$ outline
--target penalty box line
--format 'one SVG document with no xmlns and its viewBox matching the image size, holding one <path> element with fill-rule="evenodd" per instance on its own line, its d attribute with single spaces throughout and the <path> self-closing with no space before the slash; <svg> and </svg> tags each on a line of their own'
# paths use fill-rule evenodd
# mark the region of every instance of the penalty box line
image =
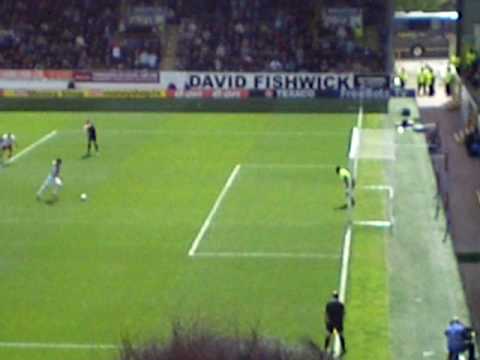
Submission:
<svg viewBox="0 0 480 360">
<path fill-rule="evenodd" d="M 321 163 L 247 163 L 242 165 L 243 167 L 256 168 L 271 168 L 269 169 L 278 168 L 283 168 L 287 169 L 289 168 L 310 169 L 317 169 L 321 170 L 326 169 L 333 169 L 332 172 L 337 165 L 333 164 Z"/>
<path fill-rule="evenodd" d="M 281 252 L 198 252 L 194 256 L 209 258 L 250 258 L 291 259 L 330 259 L 337 260 L 341 257 L 336 254 L 309 253 Z"/>
<path fill-rule="evenodd" d="M 14 162 L 36 148 L 37 147 L 44 143 L 53 137 L 58 134 L 57 130 L 54 130 L 49 133 L 30 145 L 19 152 L 14 156 L 6 162 L 6 164 L 10 164 Z"/>
<path fill-rule="evenodd" d="M 226 182 L 221 192 L 217 198 L 214 204 L 202 226 L 194 241 L 193 242 L 191 247 L 188 253 L 189 256 L 194 256 L 197 249 L 204 235 L 209 227 L 212 220 L 220 205 L 229 189 L 232 185 L 239 171 L 240 171 L 241 165 L 237 164 L 234 168 Z"/>
<path fill-rule="evenodd" d="M 286 163 L 285 164 L 279 163 L 275 164 L 269 163 L 249 163 L 245 164 L 237 164 L 231 173 L 204 222 L 199 232 L 195 238 L 188 253 L 190 257 L 196 256 L 211 257 L 269 257 L 286 258 L 291 257 L 306 258 L 310 257 L 315 258 L 327 258 L 333 256 L 330 254 L 278 253 L 272 253 L 250 252 L 245 253 L 219 252 L 218 253 L 208 252 L 196 253 L 199 245 L 210 225 L 212 220 L 225 196 L 228 191 L 233 184 L 235 179 L 239 172 L 241 167 L 266 168 L 306 168 L 310 169 L 314 168 L 321 169 L 334 169 L 335 165 L 322 163 L 315 164 L 307 163 L 302 164 Z"/>
</svg>

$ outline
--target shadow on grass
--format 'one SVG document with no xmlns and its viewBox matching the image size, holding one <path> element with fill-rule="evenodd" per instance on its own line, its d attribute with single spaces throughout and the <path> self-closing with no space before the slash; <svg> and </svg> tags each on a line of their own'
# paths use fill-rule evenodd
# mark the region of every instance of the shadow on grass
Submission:
<svg viewBox="0 0 480 360">
<path fill-rule="evenodd" d="M 59 197 L 53 195 L 47 198 L 37 197 L 37 201 L 41 203 L 46 205 L 51 206 L 55 205 L 59 200 Z"/>
<path fill-rule="evenodd" d="M 348 208 L 348 204 L 345 204 L 338 206 L 333 209 L 336 210 L 338 211 L 341 210 L 347 210 Z"/>
<path fill-rule="evenodd" d="M 59 200 L 59 198 L 57 197 L 52 197 L 43 201 L 47 205 L 52 206 L 56 204 Z"/>
</svg>

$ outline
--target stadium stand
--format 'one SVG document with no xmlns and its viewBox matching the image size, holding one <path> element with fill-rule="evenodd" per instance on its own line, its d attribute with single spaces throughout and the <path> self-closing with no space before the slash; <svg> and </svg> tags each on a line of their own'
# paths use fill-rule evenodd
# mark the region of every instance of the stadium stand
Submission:
<svg viewBox="0 0 480 360">
<path fill-rule="evenodd" d="M 387 36 L 384 22 L 386 18 L 377 14 L 387 11 L 382 1 L 372 0 L 365 2 L 336 2 L 326 1 L 322 3 L 311 1 L 302 1 L 298 2 L 257 0 L 250 2 L 239 0 L 231 0 L 227 2 L 219 2 L 210 7 L 210 14 L 202 14 L 183 18 L 180 25 L 177 58 L 177 69 L 184 70 L 251 71 L 370 71 L 382 71 L 385 66 L 384 52 L 380 44 L 384 44 Z M 378 35 L 369 44 L 364 43 L 365 33 Z M 358 20 L 358 24 L 341 23 L 349 17 Z M 217 15 L 212 22 L 212 13 Z M 370 16 L 368 10 L 375 9 Z"/>
<path fill-rule="evenodd" d="M 124 15 L 130 10 L 121 7 L 121 2 L 114 0 L 85 0 L 81 1 L 67 0 L 38 0 L 33 8 L 26 0 L 3 0 L 0 5 L 0 22 L 3 28 L 0 33 L 0 68 L 19 69 L 87 69 L 110 68 L 129 69 L 158 68 L 161 54 L 161 41 L 155 34 L 152 26 L 142 27 L 128 23 Z"/>
<path fill-rule="evenodd" d="M 82 68 L 102 67 L 108 65 L 107 56 L 111 39 L 116 29 L 118 21 L 118 8 L 115 0 L 104 1 L 42 0 L 36 1 L 35 6 L 30 6 L 29 2 L 24 0 L 3 0 L 1 6 L 0 19 L 5 31 L 9 32 L 9 41 L 3 43 L 0 59 L 1 68 L 49 69 Z"/>
<path fill-rule="evenodd" d="M 104 0 L 39 0 L 33 8 L 25 0 L 4 0 L 0 5 L 0 69 L 159 69 L 164 55 L 163 51 L 167 43 L 174 53 L 169 70 L 216 71 L 281 71 L 382 72 L 385 68 L 386 23 L 385 6 L 381 0 L 323 1 L 304 0 L 295 2 L 284 0 L 207 0 L 200 3 L 190 0 L 142 0 L 126 1 Z"/>
<path fill-rule="evenodd" d="M 312 7 L 310 1 L 306 1 L 285 6 L 272 6 L 272 2 L 267 0 L 256 0 L 250 3 L 239 0 L 231 0 L 227 3 L 216 6 L 215 13 L 224 15 L 216 17 L 214 23 L 208 14 L 183 19 L 180 28 L 177 58 L 177 68 L 184 70 L 252 71 L 257 70 L 284 71 L 296 71 L 304 65 L 306 57 L 304 53 L 305 44 L 311 43 L 309 27 L 309 22 L 304 20 L 312 17 L 308 12 Z"/>
</svg>

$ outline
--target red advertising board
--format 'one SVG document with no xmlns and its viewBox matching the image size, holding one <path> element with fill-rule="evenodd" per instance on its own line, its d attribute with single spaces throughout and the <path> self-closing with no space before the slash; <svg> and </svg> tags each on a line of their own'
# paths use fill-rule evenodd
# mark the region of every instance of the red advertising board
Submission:
<svg viewBox="0 0 480 360">
<path fill-rule="evenodd" d="M 74 71 L 73 74 L 73 80 L 76 81 L 82 82 L 83 81 L 87 82 L 92 81 L 92 73 L 89 71 Z"/>
<path fill-rule="evenodd" d="M 205 90 L 199 89 L 195 89 L 191 90 L 167 90 L 167 98 L 186 98 L 190 99 L 194 98 L 203 99 L 211 99 L 209 98 L 218 99 L 243 99 L 247 98 L 251 95 L 248 90 L 217 90 L 209 89 Z"/>
<path fill-rule="evenodd" d="M 158 72 L 152 71 L 145 71 L 139 70 L 137 71 L 76 71 L 72 74 L 75 81 L 99 82 L 114 83 L 159 83 L 159 76 Z"/>
<path fill-rule="evenodd" d="M 68 70 L 45 70 L 44 73 L 44 77 L 49 80 L 64 80 L 68 81 L 72 80 L 73 76 L 73 72 Z"/>
<path fill-rule="evenodd" d="M 64 70 L 24 70 L 6 69 L 2 69 L 0 72 L 0 79 L 3 80 L 13 80 L 11 81 L 20 80 L 58 80 L 65 80 L 67 81 L 72 79 L 72 71 Z"/>
<path fill-rule="evenodd" d="M 40 70 L 17 70 L 7 69 L 4 69 L 0 70 L 0 79 L 5 80 L 43 80 L 44 78 L 44 71 Z"/>
</svg>

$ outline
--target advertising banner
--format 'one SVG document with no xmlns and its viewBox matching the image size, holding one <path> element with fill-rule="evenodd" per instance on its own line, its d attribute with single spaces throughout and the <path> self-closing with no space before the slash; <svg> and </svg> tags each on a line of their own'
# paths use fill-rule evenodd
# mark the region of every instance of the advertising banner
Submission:
<svg viewBox="0 0 480 360">
<path fill-rule="evenodd" d="M 358 8 L 344 7 L 332 8 L 325 8 L 322 15 L 323 22 L 325 26 L 331 28 L 335 28 L 341 26 L 346 26 L 352 28 L 363 27 L 363 20 L 362 9 Z"/>
<path fill-rule="evenodd" d="M 69 81 L 73 79 L 73 72 L 68 70 L 44 70 L 43 73 L 45 79 L 50 80 L 64 80 Z"/>
<path fill-rule="evenodd" d="M 3 94 L 4 97 L 19 98 L 56 98 L 61 97 L 61 91 L 56 91 L 44 90 L 40 91 L 30 90 L 5 90 Z"/>
<path fill-rule="evenodd" d="M 72 74 L 75 81 L 84 82 L 95 82 L 118 83 L 159 83 L 159 73 L 155 71 L 134 70 L 130 71 L 76 71 Z"/>
<path fill-rule="evenodd" d="M 132 26 L 149 26 L 164 25 L 166 16 L 164 8 L 160 7 L 148 6 L 136 6 L 128 10 L 127 17 L 127 25 Z"/>
<path fill-rule="evenodd" d="M 163 99 L 167 97 L 166 91 L 162 90 L 154 91 L 131 91 L 111 90 L 107 91 L 99 90 L 87 90 L 83 91 L 73 90 L 62 90 L 58 91 L 42 90 L 0 90 L 0 97 L 19 98 L 95 98 L 118 99 Z"/>
<path fill-rule="evenodd" d="M 45 79 L 44 72 L 43 70 L 20 70 L 2 69 L 4 70 L 0 70 L 0 79 L 3 80 L 41 80 Z"/>
<path fill-rule="evenodd" d="M 72 71 L 64 70 L 26 70 L 4 69 L 0 69 L 0 80 L 25 81 L 32 80 L 64 80 L 68 81 L 72 79 L 73 75 Z"/>
<path fill-rule="evenodd" d="M 73 79 L 74 81 L 83 82 L 88 82 L 92 81 L 92 73 L 89 71 L 74 71 L 73 74 Z"/>
<path fill-rule="evenodd" d="M 393 88 L 395 89 L 374 89 L 368 88 L 366 89 L 341 90 L 338 97 L 342 99 L 349 100 L 387 100 L 391 97 L 415 97 L 415 90 L 411 89 Z"/>
<path fill-rule="evenodd" d="M 415 91 L 390 87 L 390 76 L 386 74 L 320 73 L 276 73 L 204 72 L 191 72 L 169 71 L 165 72 L 141 71 L 74 71 L 0 70 L 0 89 L 4 90 L 3 96 L 28 97 L 92 97 L 140 99 L 153 98 L 231 99 L 260 98 L 283 98 L 287 99 L 328 97 L 354 100 L 365 99 L 387 99 L 392 96 L 399 97 L 415 97 Z M 80 91 L 66 89 L 71 78 L 78 83 L 75 88 Z M 3 77 L 12 80 L 2 80 Z"/>
<path fill-rule="evenodd" d="M 193 90 L 167 90 L 167 97 L 170 98 L 200 99 L 245 99 L 250 97 L 248 90 L 212 90 L 214 89 L 200 90 L 195 89 Z"/>
<path fill-rule="evenodd" d="M 85 98 L 99 98 L 122 99 L 143 99 L 158 98 L 158 99 L 167 97 L 166 91 L 162 90 L 155 91 L 137 90 L 87 90 L 82 93 Z"/>
<path fill-rule="evenodd" d="M 372 74 L 367 75 L 361 74 L 357 74 L 355 77 L 355 88 L 359 88 L 382 89 L 390 89 L 390 76 L 385 74 L 376 74 L 378 75 Z"/>
<path fill-rule="evenodd" d="M 332 73 L 251 73 L 229 72 L 172 72 L 161 72 L 160 84 L 162 88 L 175 88 L 179 90 L 204 89 L 230 89 L 263 90 L 269 89 L 278 90 L 302 90 L 306 89 L 315 90 L 329 90 L 354 89 L 354 75 L 351 73 L 338 74 Z"/>
<path fill-rule="evenodd" d="M 278 98 L 315 98 L 316 96 L 316 91 L 314 90 L 281 90 L 281 89 L 275 91 L 277 99 Z"/>
</svg>

